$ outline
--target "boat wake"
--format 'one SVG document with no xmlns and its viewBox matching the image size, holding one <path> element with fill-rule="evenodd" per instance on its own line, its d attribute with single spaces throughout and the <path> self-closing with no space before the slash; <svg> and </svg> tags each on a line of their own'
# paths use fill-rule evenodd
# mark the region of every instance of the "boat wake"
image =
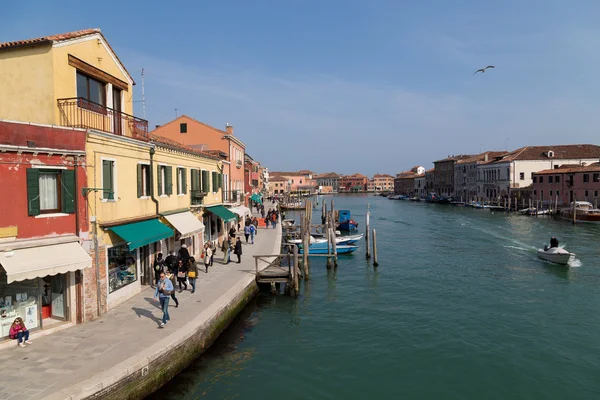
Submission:
<svg viewBox="0 0 600 400">
<path fill-rule="evenodd" d="M 525 252 L 529 252 L 533 250 L 537 250 L 538 249 L 534 246 L 528 247 L 515 246 L 509 245 L 503 245 L 504 248 L 514 249 L 516 250 L 520 250 Z"/>
</svg>

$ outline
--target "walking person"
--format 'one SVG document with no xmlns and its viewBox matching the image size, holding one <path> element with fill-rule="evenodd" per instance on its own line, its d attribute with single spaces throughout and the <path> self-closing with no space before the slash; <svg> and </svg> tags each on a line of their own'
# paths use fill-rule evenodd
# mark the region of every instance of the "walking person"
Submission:
<svg viewBox="0 0 600 400">
<path fill-rule="evenodd" d="M 209 247 L 211 250 L 210 262 L 209 266 L 213 266 L 214 255 L 215 255 L 217 248 L 216 250 L 216 246 L 215 242 L 211 242 L 209 243 Z"/>
<path fill-rule="evenodd" d="M 174 292 L 174 288 L 172 283 L 166 276 L 164 272 L 160 274 L 160 279 L 157 285 L 154 297 L 155 300 L 159 300 L 160 302 L 161 309 L 163 313 L 162 322 L 161 320 L 160 328 L 164 328 L 165 324 L 169 322 L 170 318 L 168 311 L 169 301 L 170 296 Z"/>
<path fill-rule="evenodd" d="M 29 339 L 29 332 L 24 323 L 21 317 L 17 317 L 13 322 L 10 327 L 9 332 L 9 337 L 12 339 L 16 339 L 19 347 L 25 347 L 25 344 L 33 344 Z"/>
<path fill-rule="evenodd" d="M 207 243 L 205 246 L 204 253 L 205 251 L 204 263 L 205 269 L 205 273 L 208 273 L 208 269 L 211 265 L 213 254 L 213 252 L 211 246 Z"/>
<path fill-rule="evenodd" d="M 226 264 L 230 263 L 229 262 L 229 257 L 230 241 L 229 237 L 224 237 L 223 240 L 221 248 L 222 252 L 223 250 L 224 256 L 223 263 Z"/>
<path fill-rule="evenodd" d="M 251 242 L 251 244 L 254 244 L 254 237 L 257 230 L 254 224 L 251 224 L 249 228 L 250 232 Z"/>
<path fill-rule="evenodd" d="M 255 235 L 259 234 L 258 233 L 258 220 L 255 216 L 252 221 L 253 226 L 254 224 L 255 230 Z"/>
<path fill-rule="evenodd" d="M 232 239 L 234 239 L 236 235 L 236 231 L 235 227 L 232 226 L 230 230 L 229 231 L 229 237 Z"/>
<path fill-rule="evenodd" d="M 271 218 L 273 229 L 277 228 L 276 227 L 277 221 L 277 216 L 276 212 L 274 212 L 271 214 Z"/>
<path fill-rule="evenodd" d="M 242 247 L 242 243 L 240 238 L 238 237 L 236 242 L 235 245 L 234 254 L 236 254 L 238 259 L 237 264 L 241 263 Z"/>
<path fill-rule="evenodd" d="M 181 262 L 182 260 L 182 264 L 187 266 L 188 265 L 188 261 L 190 257 L 190 255 L 186 245 L 182 243 L 181 247 L 178 252 L 178 258 Z"/>
<path fill-rule="evenodd" d="M 178 261 L 176 256 L 175 255 L 173 250 L 171 250 L 165 260 L 165 264 L 169 271 L 176 275 L 177 274 L 178 266 Z"/>
<path fill-rule="evenodd" d="M 175 274 L 170 271 L 169 271 L 165 274 L 167 279 L 172 282 L 175 282 L 176 277 Z M 171 300 L 172 298 L 175 303 L 175 308 L 178 308 L 179 304 L 179 302 L 177 298 L 176 297 L 175 290 L 172 290 L 171 295 L 170 293 Z"/>
<path fill-rule="evenodd" d="M 165 271 L 164 270 L 165 264 L 165 260 L 161 257 L 163 257 L 163 254 L 159 252 L 156 257 L 154 261 L 153 267 L 155 276 L 154 284 L 156 285 L 160 279 L 160 274 Z"/>
<path fill-rule="evenodd" d="M 194 257 L 190 257 L 188 261 L 188 270 L 187 275 L 191 288 L 191 294 L 195 293 L 196 285 L 197 271 L 197 267 L 196 262 Z"/>
<path fill-rule="evenodd" d="M 244 228 L 244 234 L 246 242 L 247 244 L 249 239 L 250 233 L 250 224 L 247 224 Z"/>
<path fill-rule="evenodd" d="M 260 214 L 263 219 L 265 218 L 265 214 L 264 205 L 261 207 Z"/>
<path fill-rule="evenodd" d="M 183 261 L 179 261 L 180 264 L 179 267 L 177 275 L 177 279 L 179 287 L 179 293 L 183 292 L 182 291 L 182 287 L 183 285 L 183 290 L 187 290 L 187 282 L 186 282 L 188 270 L 188 266 L 187 261 L 184 265 Z"/>
</svg>

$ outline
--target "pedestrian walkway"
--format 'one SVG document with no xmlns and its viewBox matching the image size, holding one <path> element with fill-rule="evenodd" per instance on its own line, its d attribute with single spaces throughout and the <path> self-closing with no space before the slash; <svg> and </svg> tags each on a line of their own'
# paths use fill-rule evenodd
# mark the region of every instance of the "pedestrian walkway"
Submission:
<svg viewBox="0 0 600 400">
<path fill-rule="evenodd" d="M 127 372 L 127 362 L 142 352 L 149 349 L 165 339 L 170 339 L 173 344 L 178 336 L 178 330 L 203 313 L 210 309 L 215 309 L 233 295 L 232 288 L 247 284 L 255 275 L 254 254 L 267 254 L 278 253 L 281 234 L 281 229 L 260 229 L 254 244 L 246 244 L 242 233 L 243 251 L 241 264 L 237 264 L 237 257 L 233 254 L 228 265 L 223 265 L 223 253 L 217 249 L 213 265 L 206 274 L 200 259 L 196 292 L 192 294 L 188 291 L 176 294 L 180 303 L 177 309 L 171 299 L 169 312 L 172 320 L 162 329 L 158 328 L 162 315 L 158 302 L 153 301 L 154 289 L 148 288 L 94 321 L 72 327 L 50 335 L 40 337 L 26 348 L 12 347 L 0 351 L 0 358 L 5 367 L 0 375 L 0 399 L 38 399 L 50 396 L 54 399 L 70 398 L 74 385 L 85 383 L 89 389 L 97 377 L 100 384 L 102 374 L 121 363 Z"/>
</svg>

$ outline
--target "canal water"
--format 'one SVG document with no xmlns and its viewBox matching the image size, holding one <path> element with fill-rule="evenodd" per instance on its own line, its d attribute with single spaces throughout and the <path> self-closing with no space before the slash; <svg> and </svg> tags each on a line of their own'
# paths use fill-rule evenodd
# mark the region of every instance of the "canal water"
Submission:
<svg viewBox="0 0 600 400">
<path fill-rule="evenodd" d="M 450 206 L 392 200 L 374 196 L 335 196 L 336 209 L 350 209 L 363 232 L 366 207 L 370 203 L 372 227 L 377 229 L 379 268 L 373 268 L 365 258 L 365 244 L 353 255 L 340 257 L 339 268 L 327 271 L 323 258 L 314 259 L 311 265 L 312 276 L 297 300 L 284 296 L 262 295 L 249 305 L 213 348 L 162 389 L 153 399 L 365 399 L 407 398 L 412 399 L 600 399 L 600 317 L 600 227 L 576 225 L 562 221 Z M 535 252 L 555 234 L 563 247 L 578 254 L 570 267 L 554 265 L 537 259 Z"/>
</svg>

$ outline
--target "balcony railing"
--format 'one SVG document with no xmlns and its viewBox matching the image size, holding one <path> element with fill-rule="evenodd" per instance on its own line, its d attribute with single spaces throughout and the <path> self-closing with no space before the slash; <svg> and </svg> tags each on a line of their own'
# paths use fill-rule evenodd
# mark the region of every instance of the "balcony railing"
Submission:
<svg viewBox="0 0 600 400">
<path fill-rule="evenodd" d="M 200 190 L 191 190 L 190 193 L 191 198 L 190 199 L 191 205 L 202 205 L 203 203 L 204 198 L 206 195 L 206 193 Z"/>
<path fill-rule="evenodd" d="M 241 201 L 242 197 L 241 191 L 237 190 L 232 190 L 234 191 L 223 191 L 223 198 L 224 202 L 233 203 L 237 203 L 235 202 Z"/>
<path fill-rule="evenodd" d="M 57 100 L 60 116 L 60 125 L 77 128 L 94 129 L 122 136 L 144 139 L 148 137 L 148 123 L 147 121 L 88 100 L 83 98 L 65 98 Z"/>
</svg>

